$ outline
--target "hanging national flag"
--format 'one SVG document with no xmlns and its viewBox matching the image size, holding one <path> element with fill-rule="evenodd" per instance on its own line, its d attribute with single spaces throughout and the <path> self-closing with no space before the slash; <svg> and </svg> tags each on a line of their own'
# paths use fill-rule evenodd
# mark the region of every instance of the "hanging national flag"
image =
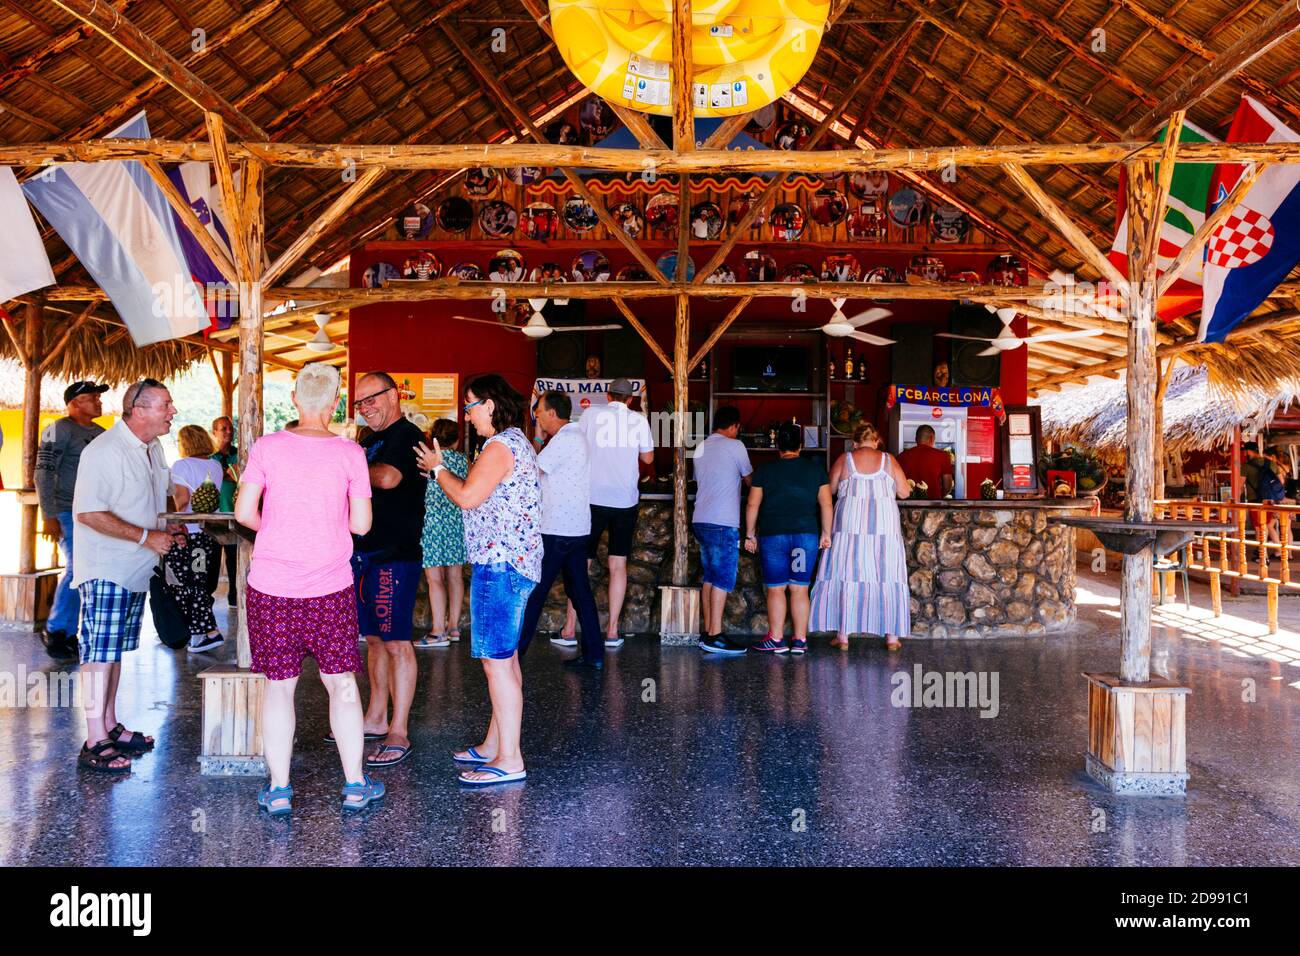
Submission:
<svg viewBox="0 0 1300 956">
<path fill-rule="evenodd" d="M 199 290 L 193 283 L 168 201 L 139 162 L 132 161 L 91 162 L 55 165 L 27 180 L 22 187 L 25 194 L 57 232 L 110 299 L 137 347 L 184 336 L 206 329 L 210 322 Z M 149 138 L 149 128 L 143 111 L 109 134 L 109 138 Z"/>
<path fill-rule="evenodd" d="M 1252 313 L 1300 261 L 1300 165 L 1279 163 L 1265 170 L 1225 221 L 1210 238 L 1206 248 L 1204 270 L 1204 303 L 1198 341 L 1222 342 L 1228 332 Z M 1257 101 L 1244 95 L 1227 137 L 1228 142 L 1299 142 L 1300 135 L 1286 126 Z M 1238 164 L 1221 164 L 1216 167 L 1211 194 L 1216 205 L 1224 201 L 1246 168 Z"/>
<path fill-rule="evenodd" d="M 1175 163 L 1167 210 L 1161 228 L 1157 259 L 1158 275 L 1163 273 L 1205 220 L 1211 180 L 1214 170 L 1213 164 Z M 1188 267 L 1160 299 L 1157 307 L 1159 317 L 1167 321 L 1194 311 L 1201 307 L 1201 279 Z M 1128 275 L 1128 224 L 1125 175 L 1121 170 L 1118 200 L 1118 225 L 1115 239 L 1108 257 L 1124 276 Z M 1184 122 L 1178 143 L 1199 142 L 1218 142 L 1217 138 L 1189 122 Z M 1158 140 L 1163 141 L 1168 129 L 1167 124 L 1159 133 Z"/>
<path fill-rule="evenodd" d="M 0 166 L 0 223 L 4 223 L 4 228 L 0 230 L 0 301 L 4 301 L 37 289 L 54 284 L 56 280 L 30 209 L 11 168 Z"/>
<path fill-rule="evenodd" d="M 209 331 L 229 328 L 238 316 L 238 294 L 173 209 L 175 224 L 193 280 L 204 296 L 210 320 Z M 219 192 L 212 183 L 209 163 L 188 162 L 169 168 L 167 175 L 194 210 L 200 222 L 228 257 L 233 257 Z"/>
</svg>

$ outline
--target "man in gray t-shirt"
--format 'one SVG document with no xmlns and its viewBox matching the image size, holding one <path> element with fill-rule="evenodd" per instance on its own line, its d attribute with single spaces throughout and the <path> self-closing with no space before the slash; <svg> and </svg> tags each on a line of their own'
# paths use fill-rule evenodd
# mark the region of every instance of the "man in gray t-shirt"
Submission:
<svg viewBox="0 0 1300 956">
<path fill-rule="evenodd" d="M 699 543 L 703 581 L 701 599 L 704 635 L 700 645 L 706 651 L 718 653 L 743 653 L 748 648 L 730 645 L 723 636 L 723 613 L 728 594 L 735 586 L 738 565 L 741 488 L 749 484 L 752 469 L 745 446 L 737 438 L 740 425 L 739 411 L 733 406 L 721 406 L 714 413 L 714 431 L 696 450 L 693 460 L 697 486 L 692 523 L 694 533 Z"/>
<path fill-rule="evenodd" d="M 77 381 L 68 386 L 64 392 L 67 415 L 49 424 L 41 434 L 35 469 L 35 484 L 43 520 L 41 535 L 58 542 L 65 569 L 57 587 L 43 637 L 48 653 L 56 659 L 75 658 L 77 654 L 76 638 L 80 608 L 79 593 L 71 585 L 73 562 L 73 533 L 72 504 L 78 469 L 83 449 L 105 430 L 93 420 L 103 414 L 101 396 L 109 387 L 86 381 Z"/>
</svg>

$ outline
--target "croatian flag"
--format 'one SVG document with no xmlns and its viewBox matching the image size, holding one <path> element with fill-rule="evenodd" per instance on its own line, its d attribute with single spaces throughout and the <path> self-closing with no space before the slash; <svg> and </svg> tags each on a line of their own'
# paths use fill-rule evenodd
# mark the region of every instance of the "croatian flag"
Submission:
<svg viewBox="0 0 1300 956">
<path fill-rule="evenodd" d="M 1198 341 L 1220 342 L 1265 300 L 1300 261 L 1300 165 L 1276 164 L 1265 171 L 1207 243 L 1203 275 L 1204 303 Z M 1249 97 L 1243 97 L 1226 140 L 1230 142 L 1300 142 L 1300 136 L 1283 124 L 1260 103 Z M 1238 164 L 1219 164 L 1216 170 L 1210 193 L 1215 207 L 1224 201 L 1246 168 Z"/>
<path fill-rule="evenodd" d="M 188 335 L 209 327 L 209 318 L 201 293 L 193 281 L 168 201 L 138 161 L 72 163 L 53 166 L 23 183 L 24 193 L 57 232 L 110 299 L 138 347 Z M 107 135 L 111 138 L 149 138 L 149 128 L 143 111 Z"/>
<path fill-rule="evenodd" d="M 1166 213 L 1161 226 L 1157 252 L 1157 276 L 1162 275 L 1204 221 L 1214 167 L 1208 164 L 1184 163 L 1175 162 Z M 1157 315 L 1168 322 L 1201 308 L 1202 298 L 1201 278 L 1189 268 L 1183 271 L 1157 303 Z M 1126 176 L 1121 168 L 1117 205 L 1118 221 L 1115 239 L 1108 257 L 1124 276 L 1128 276 L 1128 217 L 1126 197 Z M 1218 142 L 1214 136 L 1189 122 L 1184 122 L 1178 142 Z M 1162 142 L 1168 131 L 1167 123 L 1156 138 Z"/>
<path fill-rule="evenodd" d="M 176 227 L 192 279 L 204 295 L 210 322 L 209 331 L 229 328 L 238 316 L 238 292 L 227 280 L 177 214 L 172 210 Z M 186 162 L 170 168 L 166 174 L 193 209 L 200 222 L 228 257 L 233 257 L 219 193 L 211 181 L 210 165 L 202 162 Z"/>
</svg>

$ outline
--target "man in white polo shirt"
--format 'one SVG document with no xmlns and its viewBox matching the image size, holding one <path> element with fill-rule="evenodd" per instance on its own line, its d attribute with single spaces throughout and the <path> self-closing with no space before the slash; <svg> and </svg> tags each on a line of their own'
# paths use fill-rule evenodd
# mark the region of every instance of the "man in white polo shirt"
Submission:
<svg viewBox="0 0 1300 956">
<path fill-rule="evenodd" d="M 115 703 L 123 653 L 138 648 L 145 599 L 154 567 L 173 544 L 171 532 L 183 526 L 163 530 L 158 516 L 166 510 L 173 487 L 159 437 L 167 433 L 176 410 L 166 387 L 154 379 L 146 379 L 126 389 L 122 419 L 88 444 L 82 452 L 72 504 L 74 519 L 73 583 L 82 599 L 78 649 L 87 690 L 82 701 L 88 733 L 77 763 L 86 769 L 110 773 L 130 773 L 130 759 L 153 749 L 153 738 L 126 729 L 116 718 Z"/>
<path fill-rule="evenodd" d="M 554 579 L 561 574 L 567 596 L 575 607 L 581 629 L 581 652 L 578 657 L 564 662 L 566 666 L 603 669 L 604 650 L 595 598 L 590 585 L 586 556 L 591 523 L 589 503 L 589 463 L 585 437 L 581 428 L 570 421 L 572 406 L 570 396 L 558 391 L 548 391 L 541 396 L 536 409 L 538 427 L 549 440 L 537 456 L 542 498 L 541 531 L 544 549 L 541 579 L 530 595 L 522 625 L 519 652 L 521 660 L 535 632 Z"/>
<path fill-rule="evenodd" d="M 588 559 L 595 560 L 601 535 L 609 528 L 608 560 L 609 576 L 608 588 L 609 614 L 606 631 L 605 647 L 618 647 L 624 642 L 619 633 L 619 622 L 627 584 L 627 559 L 633 544 L 639 501 L 639 463 L 650 464 L 653 460 L 653 442 L 649 424 L 643 415 L 630 410 L 627 403 L 634 393 L 633 383 L 623 377 L 609 383 L 607 404 L 588 407 L 577 424 L 586 438 L 590 468 L 590 500 L 591 528 L 587 551 Z M 570 602 L 564 633 L 571 636 L 575 629 L 575 615 Z"/>
</svg>

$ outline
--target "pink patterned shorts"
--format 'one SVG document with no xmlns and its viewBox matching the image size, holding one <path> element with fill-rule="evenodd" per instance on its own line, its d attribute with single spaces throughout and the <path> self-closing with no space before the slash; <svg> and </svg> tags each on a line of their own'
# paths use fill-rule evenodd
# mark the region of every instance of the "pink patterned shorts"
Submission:
<svg viewBox="0 0 1300 956">
<path fill-rule="evenodd" d="M 299 677 L 303 659 L 308 655 L 315 657 L 322 675 L 361 671 L 362 665 L 357 649 L 358 633 L 354 589 L 350 586 L 334 593 L 311 598 L 292 598 L 267 595 L 249 586 L 247 590 L 247 618 L 253 671 L 264 673 L 269 680 L 284 680 Z"/>
</svg>

